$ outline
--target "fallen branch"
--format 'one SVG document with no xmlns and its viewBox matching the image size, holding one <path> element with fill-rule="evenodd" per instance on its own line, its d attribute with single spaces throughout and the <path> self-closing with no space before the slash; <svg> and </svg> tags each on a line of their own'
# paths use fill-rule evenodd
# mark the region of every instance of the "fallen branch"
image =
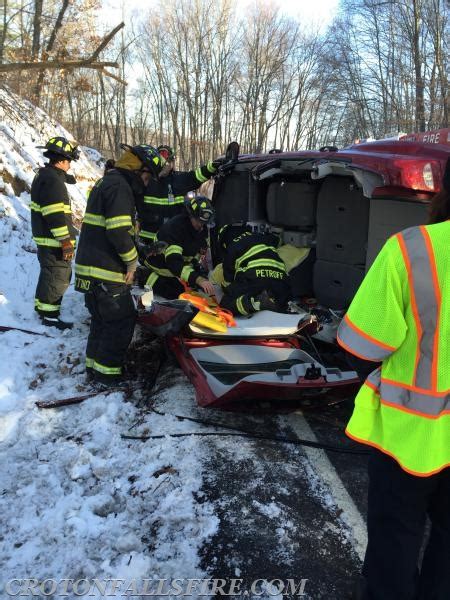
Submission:
<svg viewBox="0 0 450 600">
<path fill-rule="evenodd" d="M 63 60 L 41 61 L 36 62 L 32 61 L 28 61 L 0 64 L 0 72 L 8 72 L 22 70 L 36 70 L 59 69 L 65 69 L 69 70 L 77 68 L 83 68 L 94 69 L 102 71 L 106 67 L 119 68 L 119 63 L 110 61 L 102 62 L 97 60 L 100 53 L 109 43 L 117 33 L 120 30 L 124 27 L 123 21 L 109 33 L 103 39 L 99 45 L 89 57 L 83 59 L 73 60 Z M 105 75 L 110 76 L 112 75 L 105 71 Z"/>
<path fill-rule="evenodd" d="M 0 64 L 0 72 L 8 72 L 20 70 L 60 69 L 88 68 L 102 70 L 106 67 L 111 67 L 118 68 L 119 64 L 116 62 L 100 62 L 96 61 L 94 62 L 89 59 L 81 59 L 79 60 L 66 61 L 60 60 L 33 62 L 21 62 Z"/>
<path fill-rule="evenodd" d="M 108 77 L 109 77 L 117 81 L 123 85 L 126 86 L 129 84 L 124 80 L 114 74 L 110 72 L 105 69 L 102 69 L 101 73 Z"/>
<path fill-rule="evenodd" d="M 32 335 L 44 336 L 45 337 L 54 338 L 54 336 L 52 336 L 45 332 L 37 332 L 29 330 L 11 326 L 1 326 L 0 324 L 0 332 L 17 331 Z"/>
<path fill-rule="evenodd" d="M 89 60 L 92 61 L 96 61 L 100 53 L 108 44 L 112 39 L 124 26 L 124 22 L 122 22 L 113 29 L 110 33 L 106 35 L 102 41 L 92 54 Z"/>
<path fill-rule="evenodd" d="M 57 408 L 70 405 L 78 404 L 92 397 L 102 395 L 108 395 L 117 392 L 122 392 L 127 391 L 122 388 L 112 388 L 107 390 L 97 391 L 91 392 L 83 395 L 65 398 L 63 399 L 57 399 L 46 401 L 36 401 L 35 403 L 38 408 L 44 409 Z"/>
</svg>

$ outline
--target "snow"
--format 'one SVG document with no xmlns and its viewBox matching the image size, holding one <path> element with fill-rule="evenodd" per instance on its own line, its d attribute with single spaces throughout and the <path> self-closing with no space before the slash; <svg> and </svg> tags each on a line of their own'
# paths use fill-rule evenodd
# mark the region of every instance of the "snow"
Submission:
<svg viewBox="0 0 450 600">
<path fill-rule="evenodd" d="M 218 522 L 210 503 L 196 501 L 196 494 L 201 495 L 203 457 L 198 437 L 166 438 L 144 442 L 125 440 L 119 437 L 142 416 L 142 410 L 120 393 L 92 397 L 81 404 L 53 410 L 37 409 L 36 400 L 77 396 L 86 390 L 83 361 L 88 329 L 88 315 L 80 295 L 70 287 L 63 300 L 62 317 L 77 323 L 71 331 L 46 330 L 39 322 L 33 310 L 34 291 L 38 275 L 38 265 L 30 227 L 29 190 L 36 168 L 44 163 L 41 150 L 34 148 L 54 135 L 72 136 L 43 113 L 4 89 L 0 89 L 1 126 L 0 135 L 0 325 L 15 326 L 40 333 L 47 332 L 48 337 L 12 331 L 0 333 L 0 555 L 2 559 L 1 597 L 5 597 L 5 583 L 16 577 L 49 578 L 148 578 L 205 577 L 199 566 L 198 548 L 216 531 Z M 72 166 L 79 185 L 69 187 L 74 212 L 80 219 L 84 211 L 87 190 L 101 174 L 96 164 L 101 158 L 94 150 L 89 150 Z M 145 424 L 155 433 L 193 429 L 182 423 L 172 426 L 171 420 L 156 416 Z M 185 384 L 171 391 L 171 398 L 180 406 L 193 401 L 193 390 Z"/>
</svg>

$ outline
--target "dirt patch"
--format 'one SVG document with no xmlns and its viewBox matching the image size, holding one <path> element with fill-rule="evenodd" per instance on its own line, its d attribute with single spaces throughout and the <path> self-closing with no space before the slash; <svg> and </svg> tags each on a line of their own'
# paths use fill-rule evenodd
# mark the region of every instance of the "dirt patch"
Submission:
<svg viewBox="0 0 450 600">
<path fill-rule="evenodd" d="M 0 171 L 0 175 L 3 179 L 6 184 L 10 184 L 13 189 L 15 195 L 19 197 L 24 191 L 30 192 L 30 188 L 24 181 L 20 179 L 16 176 L 11 175 L 7 170 Z"/>
</svg>

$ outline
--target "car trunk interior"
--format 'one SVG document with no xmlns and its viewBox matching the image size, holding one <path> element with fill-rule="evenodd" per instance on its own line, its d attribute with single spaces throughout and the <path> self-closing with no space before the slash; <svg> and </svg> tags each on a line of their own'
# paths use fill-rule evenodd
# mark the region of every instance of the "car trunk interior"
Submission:
<svg viewBox="0 0 450 600">
<path fill-rule="evenodd" d="M 310 248 L 309 256 L 290 272 L 294 297 L 314 297 L 321 306 L 337 310 L 346 310 L 364 276 L 384 242 L 393 234 L 407 227 L 425 223 L 427 219 L 427 205 L 416 201 L 394 198 L 368 198 L 363 194 L 364 176 L 342 165 L 322 179 L 311 179 L 312 159 L 283 161 L 278 158 L 264 163 L 243 163 L 238 165 L 233 172 L 218 183 L 214 191 L 217 226 L 246 220 L 258 231 L 272 230 L 279 233 L 284 244 Z M 213 246 L 213 262 L 220 262 L 219 251 Z"/>
</svg>

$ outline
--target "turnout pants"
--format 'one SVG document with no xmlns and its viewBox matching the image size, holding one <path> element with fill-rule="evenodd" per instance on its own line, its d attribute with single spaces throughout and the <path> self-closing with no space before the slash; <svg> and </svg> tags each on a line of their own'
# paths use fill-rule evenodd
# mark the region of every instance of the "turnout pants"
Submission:
<svg viewBox="0 0 450 600">
<path fill-rule="evenodd" d="M 72 272 L 71 263 L 62 259 L 62 251 L 57 248 L 38 247 L 37 254 L 40 265 L 40 272 L 35 295 L 35 309 L 39 315 L 54 318 L 59 317 L 62 298 L 69 285 Z"/>
<path fill-rule="evenodd" d="M 264 290 L 271 294 L 278 304 L 282 307 L 287 303 L 290 293 L 289 285 L 287 280 L 278 280 L 262 278 L 258 280 L 246 281 L 235 281 L 225 288 L 223 297 L 220 303 L 221 306 L 231 311 L 235 316 L 251 314 L 260 310 L 255 305 L 255 298 Z"/>
<path fill-rule="evenodd" d="M 120 378 L 126 352 L 133 335 L 137 314 L 129 286 L 122 284 L 109 284 L 103 283 L 94 287 L 92 292 L 85 294 L 85 303 L 92 317 L 86 352 L 86 368 L 91 369 L 100 378 Z"/>
<path fill-rule="evenodd" d="M 413 476 L 403 471 L 396 461 L 380 452 L 374 450 L 369 460 L 368 537 L 368 544 L 363 569 L 366 588 L 363 595 L 364 600 L 448 600 L 450 596 L 450 467 L 430 477 Z M 427 514 L 431 522 L 431 532 L 425 549 L 420 573 L 418 567 L 419 556 L 422 545 Z"/>
</svg>

